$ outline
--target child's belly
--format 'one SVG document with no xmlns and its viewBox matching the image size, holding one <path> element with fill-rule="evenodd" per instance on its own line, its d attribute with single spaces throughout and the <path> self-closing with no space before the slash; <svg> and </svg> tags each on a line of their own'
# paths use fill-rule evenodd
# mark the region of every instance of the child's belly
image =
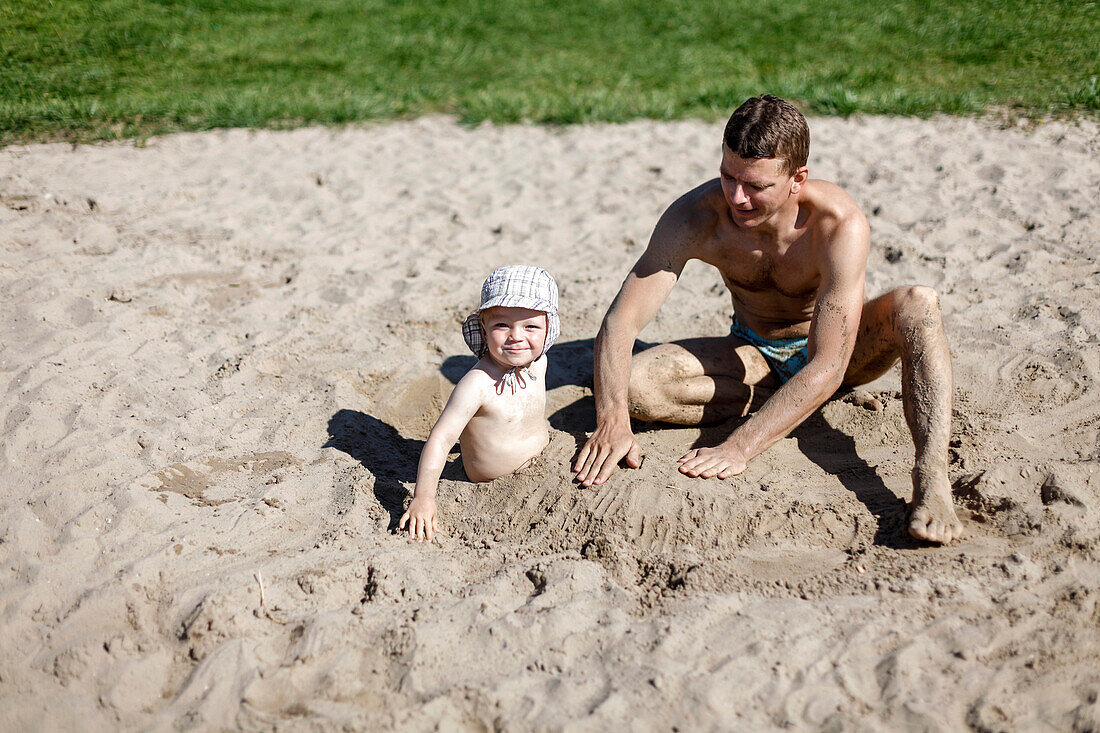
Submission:
<svg viewBox="0 0 1100 733">
<path fill-rule="evenodd" d="M 548 423 L 542 419 L 541 424 L 528 426 L 522 430 L 514 428 L 499 434 L 488 435 L 467 429 L 460 438 L 461 451 L 464 468 L 469 479 L 475 482 L 486 482 L 515 471 L 541 452 L 549 442 Z"/>
</svg>

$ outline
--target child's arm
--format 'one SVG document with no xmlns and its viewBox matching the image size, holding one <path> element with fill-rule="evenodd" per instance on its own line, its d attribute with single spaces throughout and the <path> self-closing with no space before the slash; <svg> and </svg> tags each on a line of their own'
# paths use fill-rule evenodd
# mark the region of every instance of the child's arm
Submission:
<svg viewBox="0 0 1100 733">
<path fill-rule="evenodd" d="M 409 537 L 431 542 L 436 529 L 435 510 L 435 499 L 439 478 L 450 450 L 458 440 L 462 432 L 481 406 L 484 398 L 478 384 L 480 373 L 472 370 L 456 386 L 422 449 L 413 499 L 408 509 L 399 521 L 399 529 L 404 529 L 407 522 Z"/>
</svg>

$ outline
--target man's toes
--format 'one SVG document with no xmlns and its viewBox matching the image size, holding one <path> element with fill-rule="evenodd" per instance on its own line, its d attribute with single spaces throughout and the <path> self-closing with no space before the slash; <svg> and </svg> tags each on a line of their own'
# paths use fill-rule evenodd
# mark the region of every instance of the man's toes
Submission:
<svg viewBox="0 0 1100 733">
<path fill-rule="evenodd" d="M 961 525 L 940 521 L 933 518 L 920 515 L 915 515 L 909 523 L 909 529 L 910 535 L 917 539 L 946 545 L 961 536 L 962 532 Z"/>
<path fill-rule="evenodd" d="M 911 518 L 909 525 L 909 529 L 910 535 L 917 539 L 935 542 L 941 542 L 940 536 L 942 531 L 940 524 L 922 512 L 915 512 Z"/>
</svg>

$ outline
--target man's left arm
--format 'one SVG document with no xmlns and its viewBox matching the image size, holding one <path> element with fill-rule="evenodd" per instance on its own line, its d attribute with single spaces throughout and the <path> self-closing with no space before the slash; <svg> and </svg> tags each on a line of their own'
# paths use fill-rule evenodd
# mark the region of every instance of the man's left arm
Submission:
<svg viewBox="0 0 1100 733">
<path fill-rule="evenodd" d="M 837 224 L 821 254 L 821 277 L 816 306 L 811 322 L 807 348 L 808 358 L 806 366 L 780 387 L 762 407 L 740 426 L 720 446 L 692 450 L 680 459 L 680 471 L 691 476 L 726 478 L 744 472 L 747 462 L 787 435 L 826 401 L 840 387 L 855 344 L 865 293 L 864 281 L 869 241 L 869 230 L 865 217 L 857 210 Z"/>
</svg>

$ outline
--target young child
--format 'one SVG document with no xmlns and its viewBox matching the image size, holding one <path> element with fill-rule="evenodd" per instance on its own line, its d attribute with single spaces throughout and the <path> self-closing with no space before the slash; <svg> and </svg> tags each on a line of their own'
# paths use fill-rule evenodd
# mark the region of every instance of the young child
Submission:
<svg viewBox="0 0 1100 733">
<path fill-rule="evenodd" d="M 482 286 L 480 307 L 466 318 L 462 331 L 467 344 L 480 359 L 457 384 L 422 450 L 413 499 L 398 525 L 401 530 L 407 526 L 410 537 L 431 542 L 436 528 L 436 489 L 447 456 L 456 441 L 460 443 L 463 466 L 470 481 L 486 482 L 519 469 L 542 451 L 550 440 L 545 412 L 546 352 L 560 334 L 557 285 L 549 273 L 540 267 L 512 265 L 494 269 Z"/>
</svg>

